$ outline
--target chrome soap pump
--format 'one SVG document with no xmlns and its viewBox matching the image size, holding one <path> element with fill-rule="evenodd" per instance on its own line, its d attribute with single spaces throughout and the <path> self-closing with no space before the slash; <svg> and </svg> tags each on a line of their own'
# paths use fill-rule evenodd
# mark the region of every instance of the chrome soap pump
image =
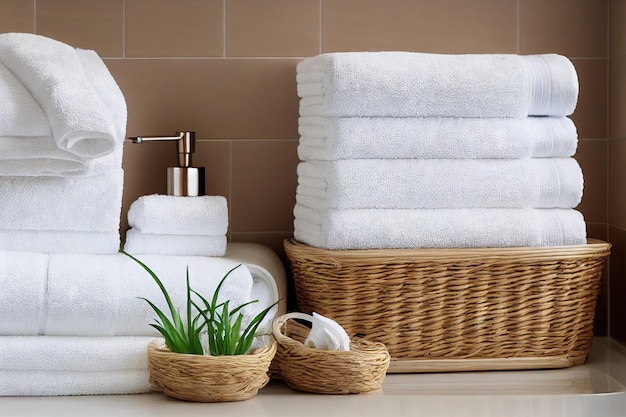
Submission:
<svg viewBox="0 0 626 417">
<path fill-rule="evenodd" d="M 195 131 L 179 131 L 176 136 L 148 137 L 132 137 L 128 138 L 134 143 L 141 144 L 144 142 L 157 141 L 177 141 L 178 163 L 178 167 L 167 167 L 167 194 L 174 196 L 200 196 L 205 194 L 205 171 L 204 167 L 192 167 L 191 164 L 192 155 L 195 150 Z"/>
</svg>

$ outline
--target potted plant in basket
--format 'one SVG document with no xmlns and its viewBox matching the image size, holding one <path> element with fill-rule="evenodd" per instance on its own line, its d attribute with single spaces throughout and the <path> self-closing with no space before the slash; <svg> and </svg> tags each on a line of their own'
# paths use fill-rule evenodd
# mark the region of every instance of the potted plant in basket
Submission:
<svg viewBox="0 0 626 417">
<path fill-rule="evenodd" d="M 245 317 L 242 311 L 244 307 L 259 300 L 255 300 L 235 307 L 230 306 L 228 300 L 218 303 L 220 289 L 228 277 L 239 265 L 227 272 L 221 280 L 210 300 L 190 287 L 188 269 L 186 276 L 186 316 L 181 316 L 163 283 L 150 268 L 134 256 L 122 251 L 146 270 L 160 288 L 168 307 L 169 316 L 148 299 L 143 298 L 155 312 L 158 318 L 151 325 L 165 338 L 165 345 L 159 345 L 158 341 L 152 341 L 148 347 L 148 361 L 151 383 L 155 389 L 163 391 L 166 395 L 183 400 L 205 402 L 239 401 L 251 398 L 269 381 L 268 370 L 276 351 L 276 341 L 268 336 L 270 342 L 261 348 L 251 351 L 258 327 L 270 310 L 278 301 L 260 312 L 249 323 L 244 324 Z M 206 344 L 201 343 L 206 336 Z"/>
</svg>

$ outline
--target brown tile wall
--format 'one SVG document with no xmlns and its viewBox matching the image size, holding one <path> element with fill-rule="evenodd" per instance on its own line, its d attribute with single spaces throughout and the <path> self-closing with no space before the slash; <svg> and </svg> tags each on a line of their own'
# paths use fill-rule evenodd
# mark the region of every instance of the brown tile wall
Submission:
<svg viewBox="0 0 626 417">
<path fill-rule="evenodd" d="M 104 59 L 125 94 L 129 108 L 127 136 L 172 134 L 179 130 L 196 130 L 199 141 L 194 164 L 207 168 L 207 193 L 227 196 L 230 209 L 229 240 L 250 241 L 267 244 L 282 255 L 282 240 L 293 232 L 292 210 L 295 198 L 297 154 L 297 98 L 295 88 L 295 65 L 303 58 L 325 52 L 368 50 L 402 50 L 445 53 L 561 53 L 571 58 L 580 76 L 580 101 L 573 117 L 581 137 L 577 157 L 585 174 L 585 195 L 579 208 L 586 217 L 590 237 L 605 239 L 621 236 L 626 251 L 626 201 L 615 180 L 626 175 L 617 167 L 626 166 L 626 123 L 624 117 L 612 117 L 610 142 L 608 122 L 609 107 L 624 115 L 626 107 L 626 65 L 625 0 L 309 0 L 0 0 L 0 31 L 36 32 L 82 48 L 95 49 Z M 165 192 L 165 168 L 176 163 L 173 144 L 125 145 L 124 166 L 126 176 L 122 218 L 122 232 L 126 227 L 125 214 L 131 202 L 141 195 Z M 623 282 L 625 268 L 621 268 L 621 281 L 615 273 L 604 284 L 598 310 L 597 333 L 606 334 L 608 330 L 609 288 L 613 299 L 619 300 L 614 279 Z M 612 44 L 609 52 L 607 35 L 609 1 L 619 27 L 611 31 Z M 608 98 L 608 81 L 618 96 Z"/>
</svg>

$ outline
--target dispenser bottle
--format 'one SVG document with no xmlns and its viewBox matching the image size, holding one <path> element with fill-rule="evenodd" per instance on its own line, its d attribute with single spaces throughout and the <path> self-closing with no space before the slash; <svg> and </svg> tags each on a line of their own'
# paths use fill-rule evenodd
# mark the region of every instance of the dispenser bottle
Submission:
<svg viewBox="0 0 626 417">
<path fill-rule="evenodd" d="M 142 144 L 143 142 L 158 141 L 177 141 L 178 162 L 178 166 L 167 168 L 167 194 L 174 196 L 200 196 L 205 194 L 205 171 L 204 167 L 192 167 L 192 155 L 195 150 L 195 131 L 179 131 L 176 136 L 134 137 L 129 138 L 133 143 Z"/>
</svg>

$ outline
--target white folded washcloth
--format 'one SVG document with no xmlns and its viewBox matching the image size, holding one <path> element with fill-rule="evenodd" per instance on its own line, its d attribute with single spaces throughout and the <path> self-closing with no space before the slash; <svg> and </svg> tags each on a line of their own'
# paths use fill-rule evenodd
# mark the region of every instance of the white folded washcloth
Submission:
<svg viewBox="0 0 626 417">
<path fill-rule="evenodd" d="M 449 159 L 482 159 L 548 157 L 569 157 L 575 154 L 578 140 L 577 131 L 573 121 L 566 117 L 530 117 L 518 119 L 489 118 L 413 117 L 402 118 L 390 117 L 319 117 L 312 116 L 299 118 L 299 134 L 298 155 L 301 160 L 376 159 L 382 158 Z"/>
<path fill-rule="evenodd" d="M 354 249 L 433 248 L 491 247 L 534 247 L 586 244 L 586 226 L 582 214 L 574 209 L 362 209 L 317 211 L 295 204 L 294 237 L 299 241 L 311 246 L 335 250 Z"/>
<path fill-rule="evenodd" d="M 48 335 L 109 336 L 159 336 L 150 325 L 157 318 L 156 314 L 146 302 L 137 297 L 144 297 L 152 301 L 163 311 L 169 311 L 158 286 L 147 272 L 132 259 L 121 253 L 108 255 L 54 254 L 50 255 L 44 325 L 40 334 Z M 226 273 L 240 263 L 217 257 L 138 255 L 139 259 L 151 268 L 167 288 L 174 303 L 184 314 L 186 303 L 186 272 L 188 267 L 191 287 L 210 300 L 219 282 Z M 231 308 L 251 300 L 253 280 L 248 268 L 243 265 L 234 270 L 226 280 L 220 292 L 219 301 L 229 299 Z M 15 311 L 13 315 L 19 315 L 19 311 Z"/>
<path fill-rule="evenodd" d="M 388 52 L 342 52 L 322 54 L 301 61 L 297 66 L 297 90 L 300 100 L 300 115 L 432 117 L 505 117 L 522 118 L 530 115 L 565 116 L 573 114 L 578 98 L 578 80 L 575 68 L 566 57 L 555 54 L 530 55 L 526 56 L 510 54 L 475 54 L 455 55 L 392 51 Z"/>
<path fill-rule="evenodd" d="M 219 235 L 182 235 L 148 234 L 132 228 L 126 232 L 126 239 L 124 249 L 127 253 L 138 254 L 182 255 L 185 256 L 225 256 L 227 245 L 227 238 L 225 234 Z"/>
<path fill-rule="evenodd" d="M 14 230 L 0 229 L 0 250 L 48 253 L 60 253 L 93 254 L 101 255 L 114 254 L 119 251 L 121 242 L 119 231 L 111 232 L 94 232 L 78 231 L 56 230 Z"/>
<path fill-rule="evenodd" d="M 362 159 L 331 161 L 301 161 L 297 167 L 298 181 L 296 200 L 301 204 L 320 210 L 335 208 L 341 209 L 364 208 L 470 208 L 474 207 L 495 208 L 573 208 L 581 201 L 583 190 L 583 174 L 577 161 L 572 158 L 528 158 L 524 159 L 492 159 L 488 160 L 470 159 Z"/>
<path fill-rule="evenodd" d="M 85 158 L 98 157 L 110 152 L 122 143 L 118 128 L 122 123 L 113 120 L 114 115 L 110 108 L 114 96 L 120 97 L 120 93 L 111 91 L 111 97 L 103 99 L 99 93 L 107 88 L 98 89 L 94 80 L 86 74 L 85 68 L 75 49 L 68 45 L 43 36 L 25 33 L 0 33 L 0 61 L 30 93 L 46 115 L 54 138 L 59 148 Z M 96 76 L 112 77 L 101 60 L 97 63 L 100 67 Z M 96 63 L 93 57 L 88 58 L 91 71 Z M 125 107 L 125 102 L 119 100 L 114 107 Z M 101 83 L 112 86 L 114 81 L 107 79 Z"/>
<path fill-rule="evenodd" d="M 103 371 L 144 370 L 148 368 L 146 351 L 148 344 L 155 338 L 148 336 L 116 336 L 106 337 L 66 336 L 0 336 L 0 370 L 43 371 Z"/>
<path fill-rule="evenodd" d="M 220 196 L 207 196 L 185 197 L 154 194 L 140 197 L 131 204 L 128 213 L 128 222 L 131 227 L 148 234 L 191 235 L 204 235 L 213 236 L 226 234 L 228 226 L 228 210 L 226 197 Z"/>
<path fill-rule="evenodd" d="M 0 396 L 63 396 L 86 395 L 113 395 L 146 393 L 151 391 L 149 380 L 149 371 L 147 368 L 116 371 L 78 371 L 4 370 L 0 369 Z"/>
<path fill-rule="evenodd" d="M 81 231 L 88 232 L 119 233 L 124 176 L 123 169 L 119 167 L 88 176 L 54 177 L 0 177 L 0 230 Z M 112 158 L 115 152 L 102 158 Z"/>
<path fill-rule="evenodd" d="M 0 251 L 0 311 L 0 327 L 2 335 L 38 334 L 40 329 L 40 318 L 44 307 L 47 281 L 47 272 L 49 256 L 43 253 L 17 252 Z M 0 361 L 12 359 L 4 354 L 4 350 L 0 347 Z M 0 369 L 4 368 L 0 364 Z"/>
</svg>

